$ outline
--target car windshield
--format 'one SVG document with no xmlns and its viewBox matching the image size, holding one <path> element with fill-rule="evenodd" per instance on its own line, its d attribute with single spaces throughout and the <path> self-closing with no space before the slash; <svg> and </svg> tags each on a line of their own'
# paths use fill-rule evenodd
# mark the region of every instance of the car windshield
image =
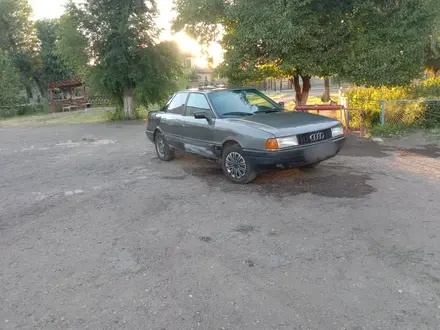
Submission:
<svg viewBox="0 0 440 330">
<path fill-rule="evenodd" d="M 222 91 L 210 93 L 209 96 L 211 102 L 218 115 L 223 117 L 234 116 L 241 116 L 252 115 L 256 113 L 260 113 L 277 112 L 283 110 L 276 103 L 257 90 L 250 89 L 248 90 L 240 90 Z"/>
</svg>

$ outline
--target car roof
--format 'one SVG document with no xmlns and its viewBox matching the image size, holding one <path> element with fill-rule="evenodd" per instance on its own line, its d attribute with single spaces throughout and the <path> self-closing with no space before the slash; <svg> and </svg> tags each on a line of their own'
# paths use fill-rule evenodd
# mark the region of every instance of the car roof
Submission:
<svg viewBox="0 0 440 330">
<path fill-rule="evenodd" d="M 238 88 L 199 88 L 189 89 L 176 92 L 179 93 L 189 93 L 187 92 L 199 93 L 207 95 L 208 94 L 223 91 L 232 91 L 251 90 L 255 90 L 255 88 L 247 87 L 242 87 Z"/>
</svg>

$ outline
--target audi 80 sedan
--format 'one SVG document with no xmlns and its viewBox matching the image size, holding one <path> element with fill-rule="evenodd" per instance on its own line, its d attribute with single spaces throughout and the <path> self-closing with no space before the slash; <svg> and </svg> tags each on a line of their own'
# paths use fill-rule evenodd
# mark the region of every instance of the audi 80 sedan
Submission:
<svg viewBox="0 0 440 330">
<path fill-rule="evenodd" d="M 321 162 L 336 156 L 343 146 L 345 139 L 343 126 L 339 121 L 331 118 L 304 112 L 286 111 L 283 103 L 277 103 L 256 89 L 241 88 L 243 89 L 231 89 L 184 91 L 175 93 L 160 110 L 150 112 L 147 120 L 146 135 L 155 145 L 156 153 L 160 160 L 167 161 L 174 159 L 176 150 L 220 161 L 225 174 L 233 183 L 248 183 L 254 180 L 259 172 L 272 168 L 314 168 Z"/>
</svg>

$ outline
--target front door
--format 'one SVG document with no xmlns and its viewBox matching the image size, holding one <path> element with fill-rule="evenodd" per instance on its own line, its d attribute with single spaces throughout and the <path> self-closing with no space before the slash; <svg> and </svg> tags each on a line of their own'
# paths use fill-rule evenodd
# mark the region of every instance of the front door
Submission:
<svg viewBox="0 0 440 330">
<path fill-rule="evenodd" d="M 182 135 L 184 142 L 185 152 L 192 153 L 210 158 L 216 158 L 214 151 L 213 136 L 214 138 L 215 115 L 210 106 L 204 94 L 200 93 L 191 93 L 188 98 L 183 120 Z M 210 120 L 204 119 L 197 119 L 193 117 L 195 112 L 205 112 L 207 116 Z"/>
</svg>

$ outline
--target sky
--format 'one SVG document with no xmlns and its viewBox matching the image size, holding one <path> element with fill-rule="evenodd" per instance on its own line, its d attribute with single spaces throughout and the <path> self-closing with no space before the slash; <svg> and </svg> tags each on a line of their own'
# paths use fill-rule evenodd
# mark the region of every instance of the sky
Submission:
<svg viewBox="0 0 440 330">
<path fill-rule="evenodd" d="M 179 33 L 175 35 L 172 35 L 170 25 L 171 20 L 174 18 L 175 14 L 172 9 L 173 7 L 172 0 L 158 0 L 157 2 L 160 13 L 157 22 L 158 26 L 163 30 L 161 36 L 161 40 L 175 40 L 181 49 L 188 52 L 192 52 L 195 57 L 197 57 L 197 66 L 206 66 L 207 62 L 201 55 L 201 46 L 194 40 L 190 38 L 183 33 Z M 53 18 L 60 17 L 63 13 L 65 4 L 68 0 L 28 0 L 34 11 L 34 19 Z M 214 63 L 221 61 L 221 49 L 218 44 L 215 44 L 209 48 L 211 54 L 214 58 Z"/>
</svg>

